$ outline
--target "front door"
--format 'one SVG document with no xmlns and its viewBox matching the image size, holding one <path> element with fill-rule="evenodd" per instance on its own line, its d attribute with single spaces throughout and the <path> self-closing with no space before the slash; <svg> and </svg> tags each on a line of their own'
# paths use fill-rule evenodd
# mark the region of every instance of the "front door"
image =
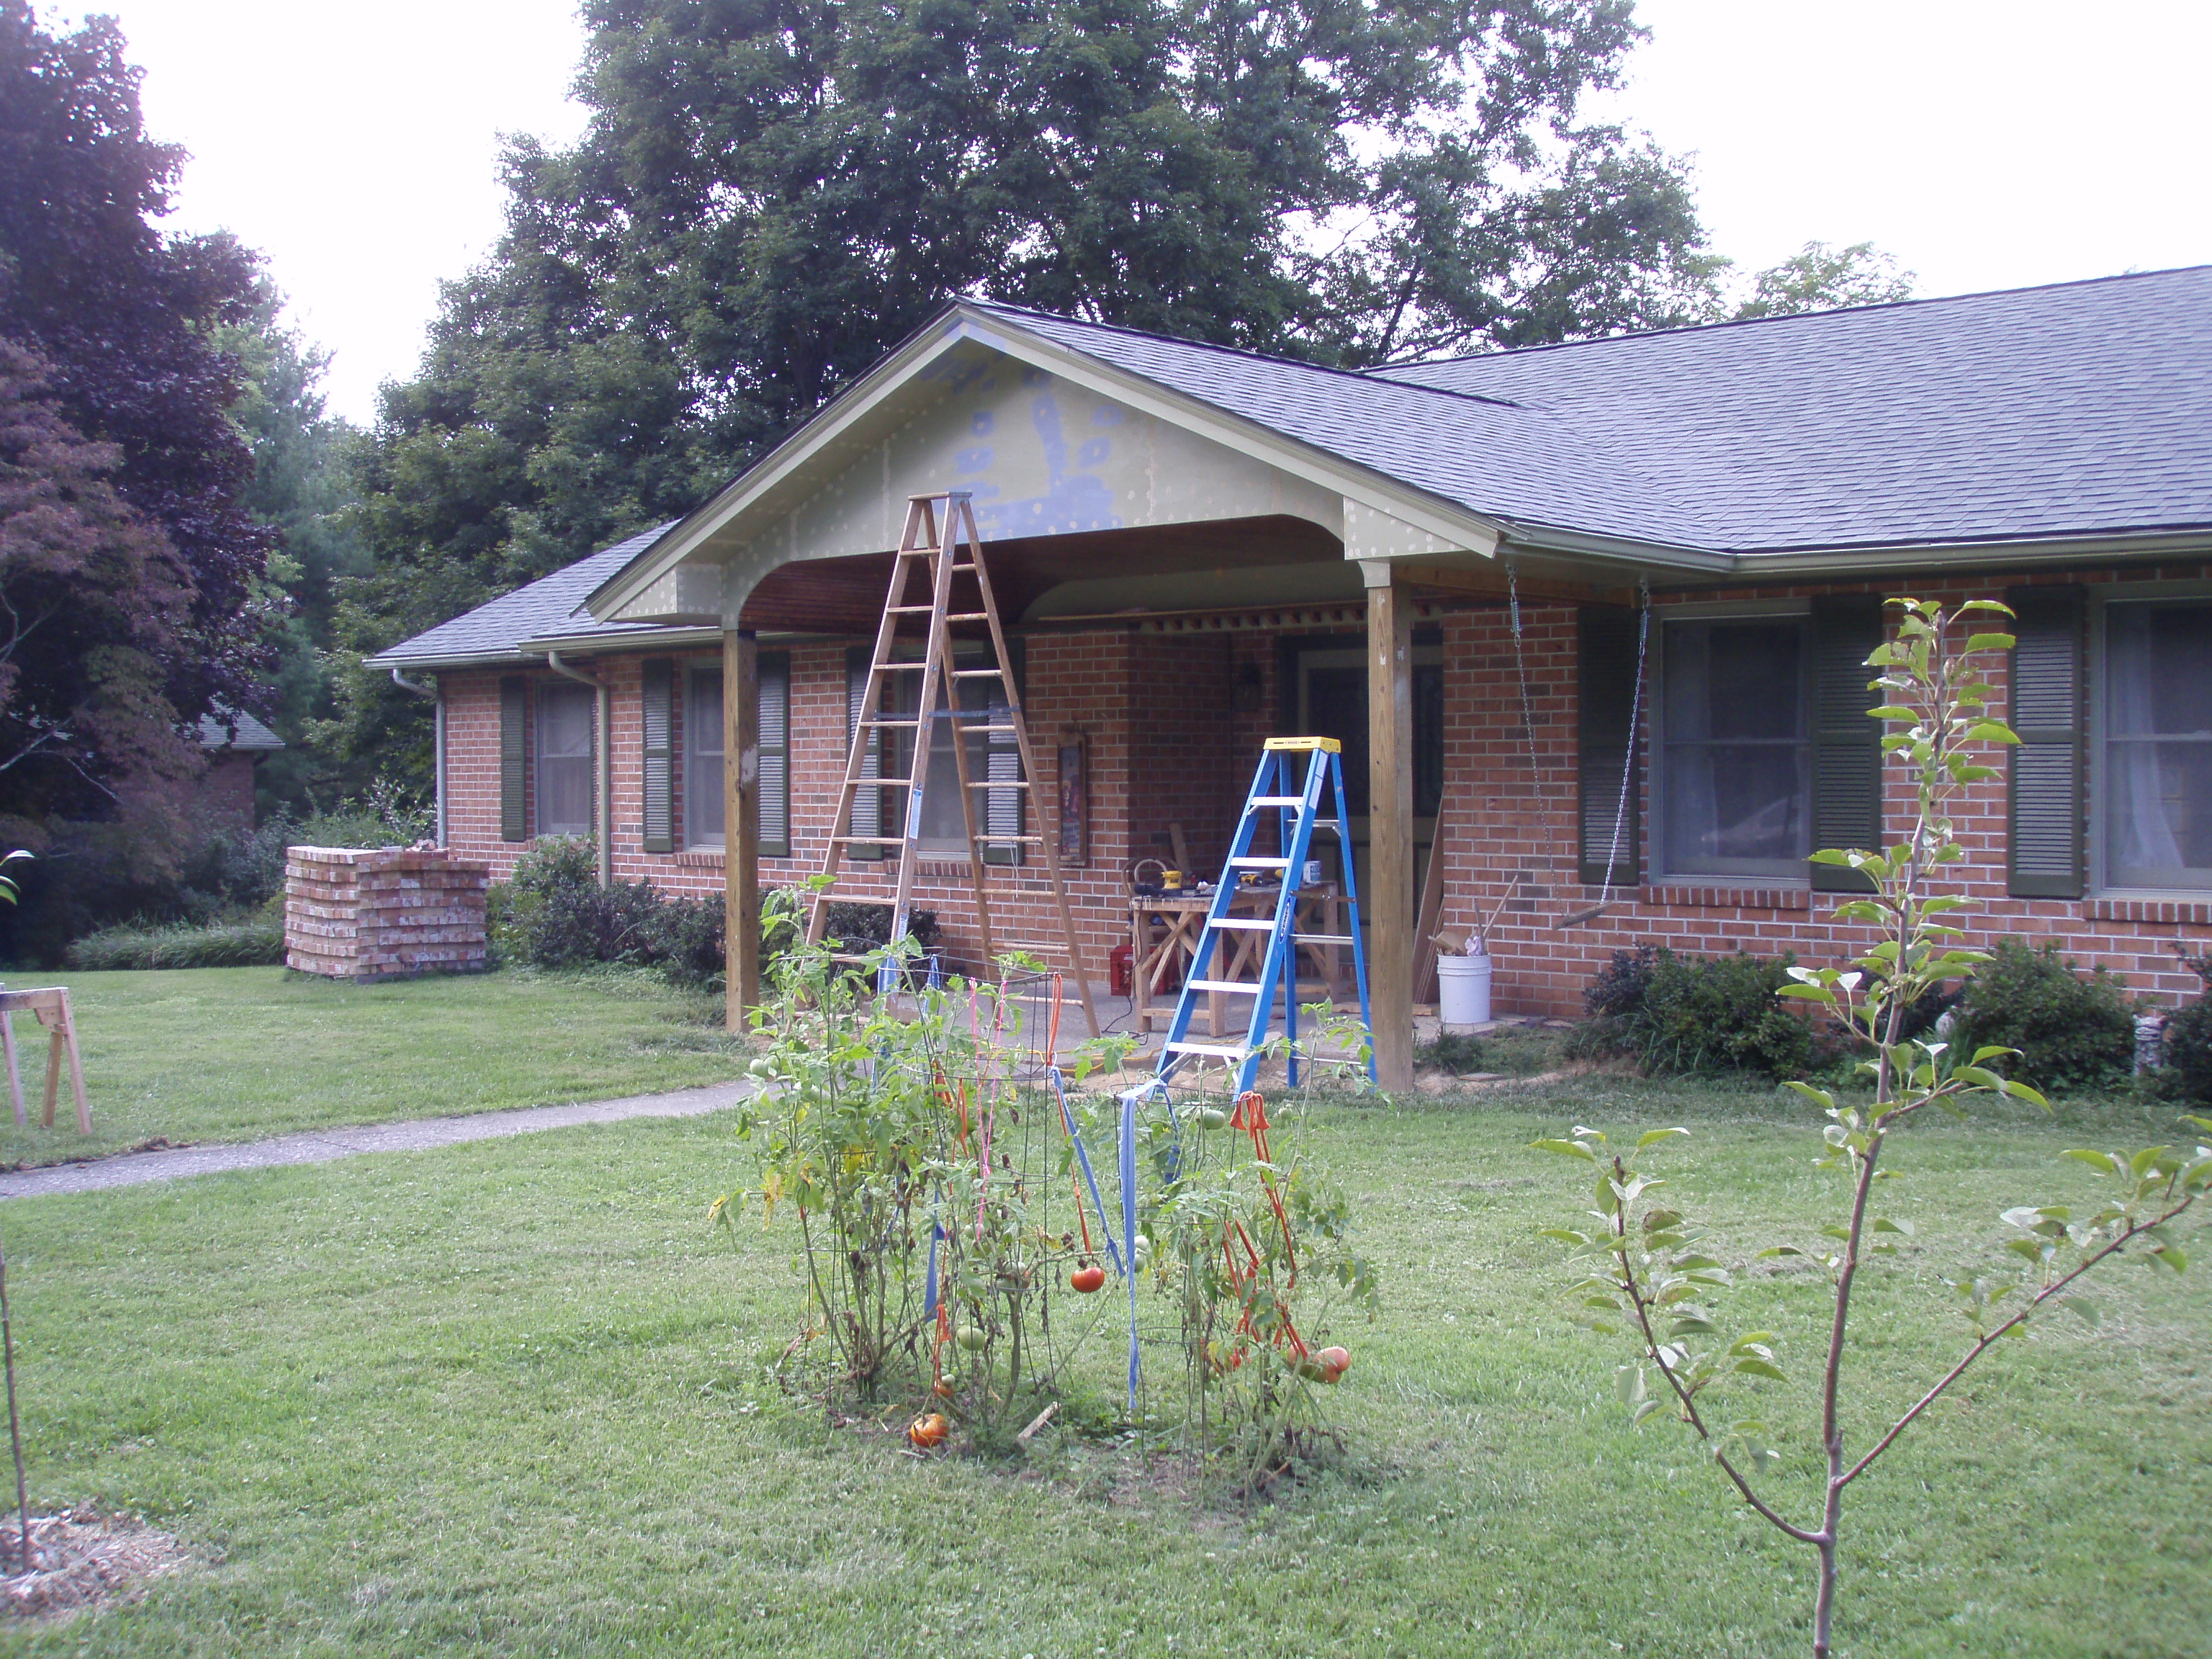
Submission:
<svg viewBox="0 0 2212 1659">
<path fill-rule="evenodd" d="M 1366 653 L 1364 647 L 1331 643 L 1298 650 L 1296 656 L 1296 734 L 1332 737 L 1341 744 L 1347 811 L 1351 817 L 1355 874 L 1363 900 L 1370 891 L 1369 747 Z M 1442 647 L 1416 642 L 1413 653 L 1413 699 L 1415 892 L 1420 892 L 1434 839 L 1443 778 Z M 1334 849 L 1319 853 L 1334 879 L 1338 876 Z"/>
</svg>

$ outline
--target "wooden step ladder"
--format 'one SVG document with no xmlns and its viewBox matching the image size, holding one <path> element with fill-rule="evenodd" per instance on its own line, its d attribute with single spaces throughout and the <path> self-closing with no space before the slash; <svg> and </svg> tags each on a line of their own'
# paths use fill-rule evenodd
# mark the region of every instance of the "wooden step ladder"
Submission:
<svg viewBox="0 0 2212 1659">
<path fill-rule="evenodd" d="M 1093 1037 L 1102 1033 L 1068 902 L 1054 836 L 1042 833 L 1001 833 L 978 816 L 975 791 L 1011 792 L 1030 801 L 1030 827 L 1042 830 L 1048 816 L 1036 799 L 1036 767 L 1007 646 L 985 566 L 969 494 L 957 491 L 911 497 L 872 658 L 809 923 L 809 943 L 823 940 L 831 902 L 885 905 L 891 910 L 890 940 L 907 935 L 914 892 L 933 734 L 940 720 L 949 723 L 983 961 L 997 963 L 986 878 L 988 849 L 1007 848 L 1018 869 L 1023 848 L 1041 848 L 1063 934 L 1062 947 Z M 897 848 L 898 867 L 894 895 L 834 897 L 848 847 Z M 895 833 L 855 834 L 854 809 L 863 790 L 903 791 L 905 805 Z M 1012 736 L 1020 776 L 970 778 L 967 738 Z M 987 623 L 994 665 L 962 669 L 954 663 L 952 623 Z M 893 654 L 902 617 L 927 616 L 927 642 L 921 659 L 896 659 Z M 921 675 L 913 715 L 884 714 L 884 690 L 905 673 Z M 907 777 L 869 775 L 872 754 L 880 762 L 899 752 L 896 739 L 911 733 Z M 993 708 L 963 710 L 957 693 L 963 683 L 996 682 Z M 976 595 L 955 611 L 952 589 L 957 576 L 972 576 Z M 915 604 L 909 591 L 917 572 L 927 579 L 927 600 Z"/>
<path fill-rule="evenodd" d="M 1267 739 L 1159 1057 L 1154 1086 L 1167 1083 L 1192 1061 L 1218 1060 L 1231 1069 L 1235 1094 L 1251 1089 L 1269 1042 L 1275 998 L 1282 997 L 1288 1083 L 1298 1085 L 1297 962 L 1300 945 L 1351 946 L 1370 1079 L 1375 1076 L 1369 990 L 1338 740 L 1321 736 Z M 1334 832 L 1343 866 L 1347 934 L 1300 933 L 1296 928 L 1304 873 L 1316 828 Z M 1199 998 L 1215 993 L 1252 998 L 1247 1033 L 1236 1044 L 1194 1042 L 1188 1034 Z M 1273 918 L 1235 917 L 1229 913 L 1240 881 L 1248 872 L 1279 880 Z M 1267 934 L 1255 981 L 1234 979 L 1231 964 L 1248 957 L 1232 945 L 1237 934 Z M 1256 854 L 1251 848 L 1264 813 L 1279 813 L 1278 855 Z M 1304 777 L 1297 776 L 1297 757 L 1305 756 Z"/>
</svg>

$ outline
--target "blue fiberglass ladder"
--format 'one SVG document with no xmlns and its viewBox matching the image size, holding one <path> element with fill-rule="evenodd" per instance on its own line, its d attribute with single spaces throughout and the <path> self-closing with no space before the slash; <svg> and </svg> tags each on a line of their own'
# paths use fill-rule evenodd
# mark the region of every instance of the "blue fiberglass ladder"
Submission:
<svg viewBox="0 0 2212 1659">
<path fill-rule="evenodd" d="M 1352 956 L 1370 1079 L 1374 1074 L 1369 995 L 1339 742 L 1332 738 L 1301 737 L 1267 739 L 1160 1054 L 1154 1086 L 1165 1084 L 1189 1062 L 1220 1060 L 1234 1066 L 1234 1092 L 1251 1088 L 1273 1035 L 1270 1029 L 1276 996 L 1282 995 L 1289 1083 L 1298 1083 L 1297 963 L 1300 945 L 1350 946 Z M 1296 927 L 1302 879 L 1316 826 L 1335 833 L 1342 869 L 1346 934 L 1299 933 Z M 1198 998 L 1216 994 L 1251 998 L 1249 1029 L 1241 1044 L 1206 1043 L 1188 1040 Z M 1273 872 L 1280 878 L 1272 919 L 1230 915 L 1241 880 L 1248 872 Z M 1212 976 L 1216 967 L 1239 960 L 1229 940 L 1248 932 L 1268 935 L 1256 981 Z M 1264 813 L 1279 813 L 1279 856 L 1255 855 L 1251 848 Z M 1303 786 L 1295 777 L 1299 756 L 1306 757 Z M 1334 803 L 1334 816 L 1324 816 L 1324 791 Z"/>
</svg>

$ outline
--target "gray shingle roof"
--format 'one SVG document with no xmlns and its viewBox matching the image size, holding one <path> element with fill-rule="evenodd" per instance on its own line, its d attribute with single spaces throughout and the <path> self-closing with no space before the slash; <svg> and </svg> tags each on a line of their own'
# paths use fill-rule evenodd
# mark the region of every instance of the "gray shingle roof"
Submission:
<svg viewBox="0 0 2212 1659">
<path fill-rule="evenodd" d="M 599 623 L 582 606 L 584 598 L 647 548 L 671 526 L 665 523 L 611 546 L 369 658 L 372 665 L 405 668 L 409 665 L 514 659 L 524 642 L 547 637 L 647 642 L 670 631 L 664 627 Z"/>
<path fill-rule="evenodd" d="M 964 308 L 1132 373 L 1484 515 L 1517 524 L 1736 555 L 2212 528 L 2212 265 L 2066 284 L 1654 333 L 1352 374 L 1006 307 L 965 301 Z M 595 623 L 582 600 L 653 545 L 663 525 L 378 654 L 379 665 L 513 659 L 524 642 L 552 636 L 647 642 L 666 629 Z"/>
<path fill-rule="evenodd" d="M 251 714 L 225 709 L 200 716 L 197 724 L 198 739 L 202 749 L 216 750 L 228 748 L 241 751 L 280 750 L 287 746 L 275 732 Z"/>
<path fill-rule="evenodd" d="M 2212 524 L 2212 266 L 1495 354 L 1387 371 L 1390 378 L 1537 407 L 1632 460 L 1671 498 L 1699 501 L 1712 548 L 1735 552 L 2196 527 Z"/>
</svg>

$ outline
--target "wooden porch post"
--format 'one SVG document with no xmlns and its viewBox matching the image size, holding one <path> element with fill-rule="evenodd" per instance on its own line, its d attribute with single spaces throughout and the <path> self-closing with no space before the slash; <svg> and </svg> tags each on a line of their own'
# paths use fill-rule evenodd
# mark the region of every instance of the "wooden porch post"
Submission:
<svg viewBox="0 0 2212 1659">
<path fill-rule="evenodd" d="M 726 1026 L 733 1032 L 746 1029 L 746 1014 L 760 1000 L 760 908 L 758 886 L 759 804 L 758 654 L 756 633 L 747 629 L 724 630 L 723 672 L 725 726 Z"/>
<path fill-rule="evenodd" d="M 1415 918 L 1413 780 L 1412 605 L 1389 562 L 1362 560 L 1367 600 L 1370 891 L 1360 895 L 1370 921 L 1367 960 L 1377 1081 L 1387 1091 L 1405 1091 L 1413 1087 L 1412 988 Z"/>
</svg>

